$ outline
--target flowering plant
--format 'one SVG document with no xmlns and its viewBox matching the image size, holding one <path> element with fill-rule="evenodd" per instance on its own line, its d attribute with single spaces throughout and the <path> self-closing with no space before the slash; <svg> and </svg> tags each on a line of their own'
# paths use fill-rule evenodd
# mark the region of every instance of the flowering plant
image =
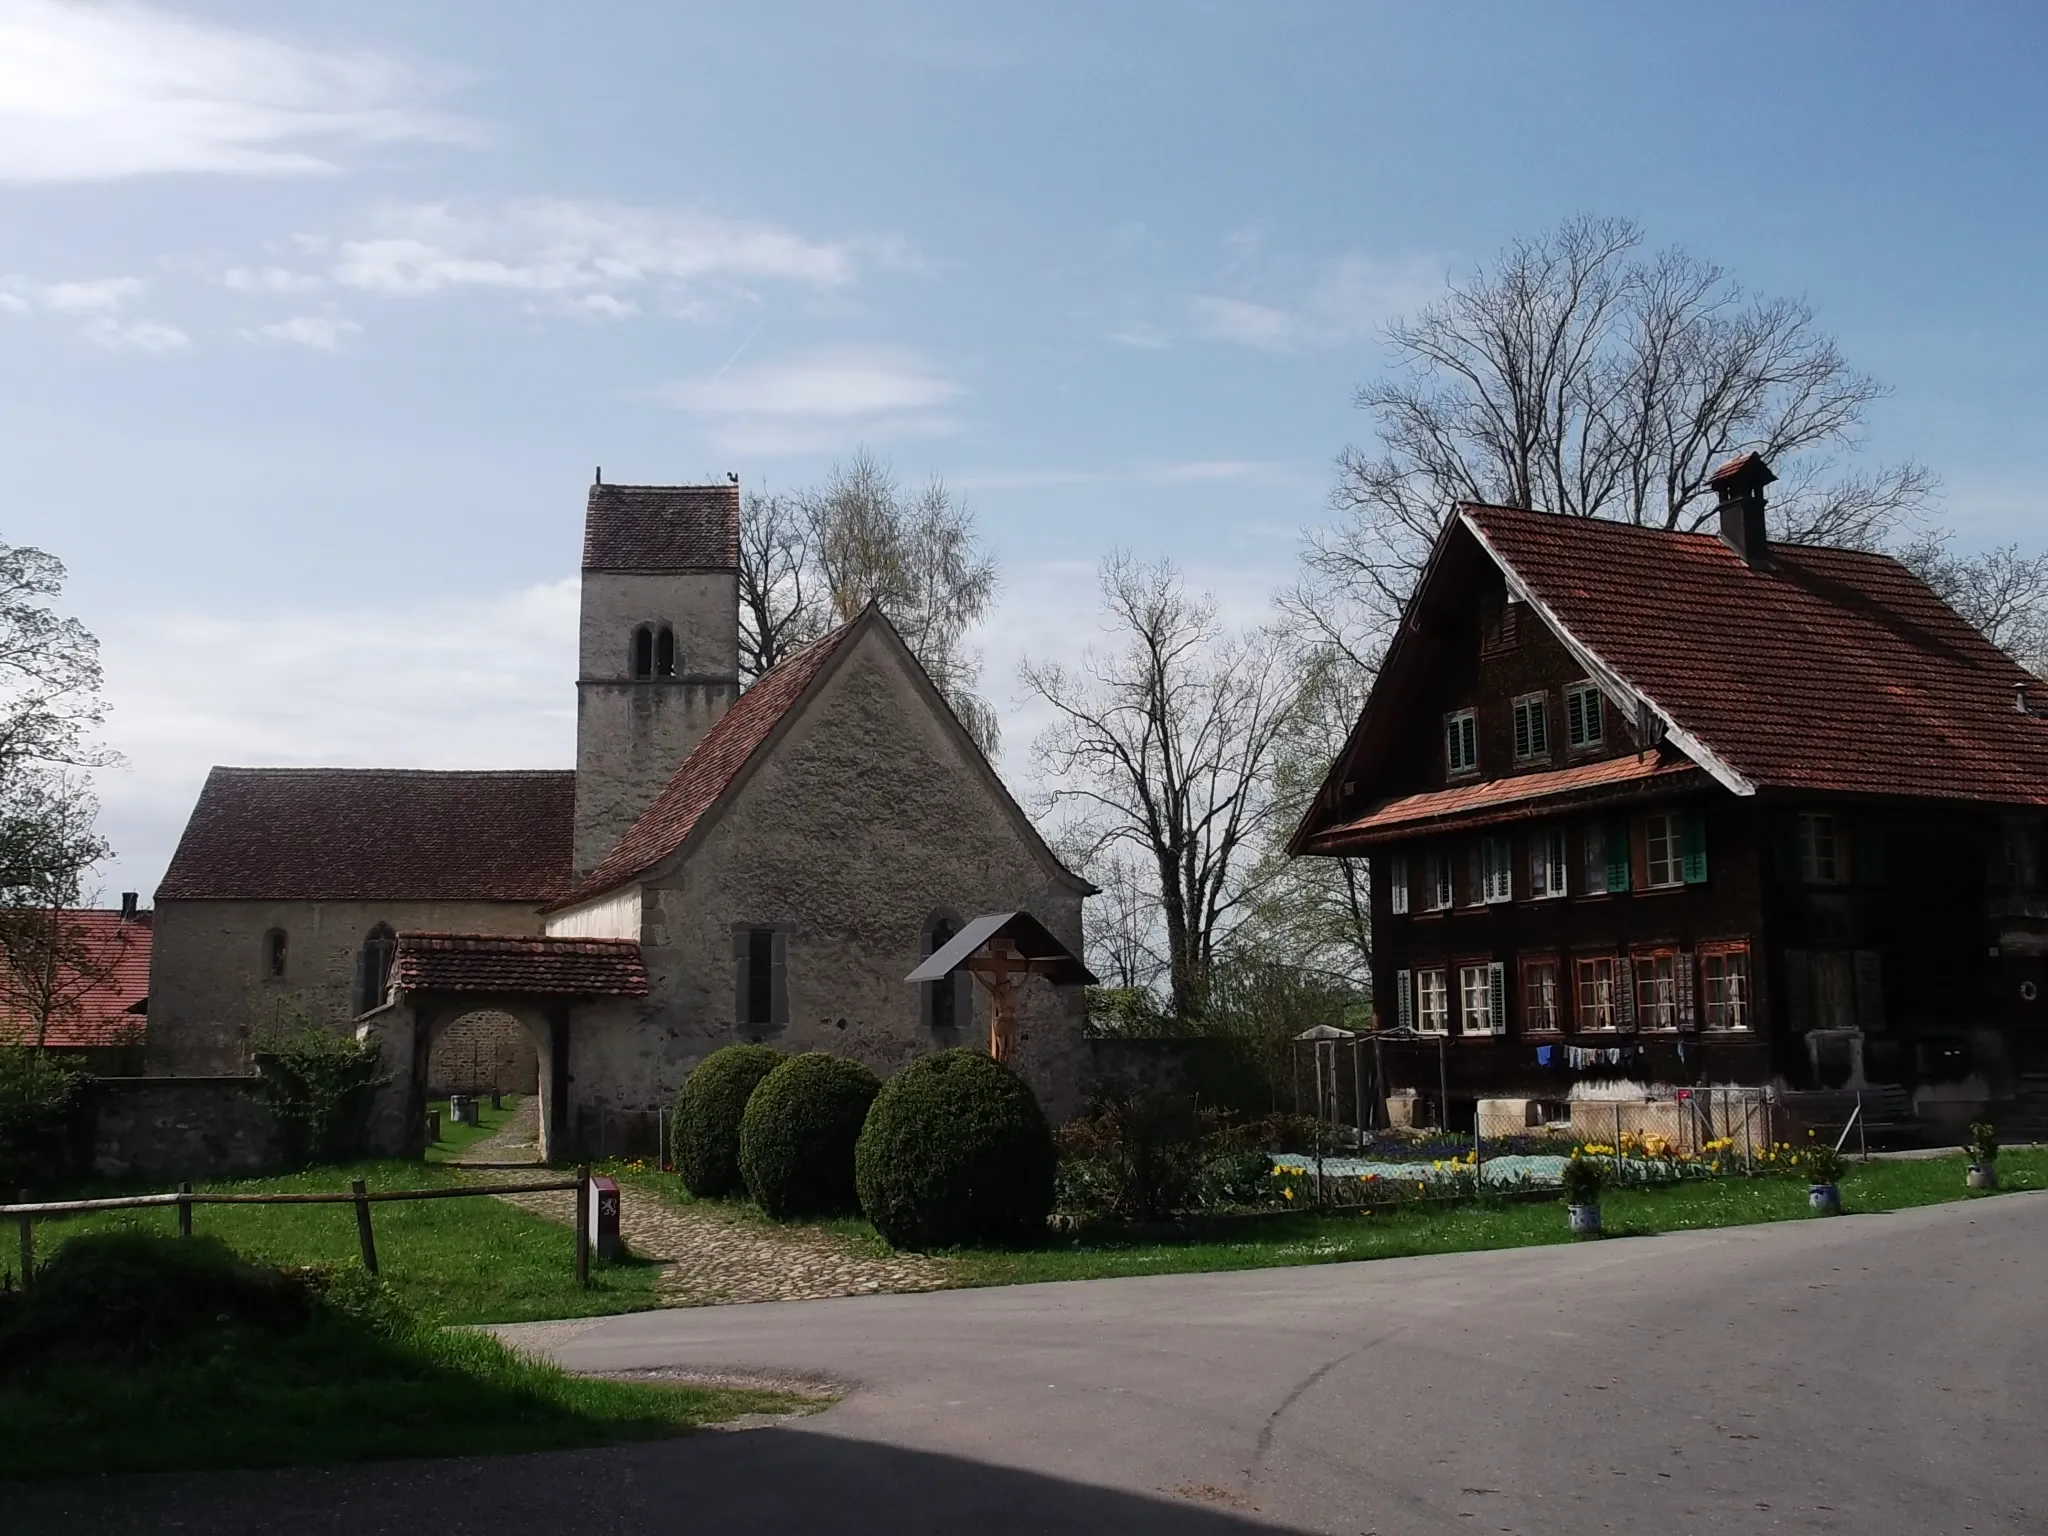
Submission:
<svg viewBox="0 0 2048 1536">
<path fill-rule="evenodd" d="M 1561 1181 L 1567 1201 L 1570 1205 L 1582 1206 L 1597 1204 L 1603 1188 L 1607 1182 L 1607 1167 L 1597 1156 L 1584 1155 L 1584 1149 L 1576 1150 L 1566 1162 L 1561 1175 Z"/>
<path fill-rule="evenodd" d="M 1994 1164 L 1999 1154 L 2000 1146 L 1994 1125 L 1986 1121 L 1970 1123 L 1964 1147 L 1972 1165 L 1982 1167 Z"/>
</svg>

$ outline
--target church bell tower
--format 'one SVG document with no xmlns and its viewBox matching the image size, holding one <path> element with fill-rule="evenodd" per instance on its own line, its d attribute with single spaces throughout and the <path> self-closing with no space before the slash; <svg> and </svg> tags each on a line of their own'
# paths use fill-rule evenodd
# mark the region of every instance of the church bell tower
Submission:
<svg viewBox="0 0 2048 1536">
<path fill-rule="evenodd" d="M 605 485 L 600 476 L 589 492 L 581 577 L 574 865 L 579 880 L 603 858 L 659 795 L 683 759 L 738 696 L 737 582 L 740 492 L 737 484 L 698 486 Z"/>
</svg>

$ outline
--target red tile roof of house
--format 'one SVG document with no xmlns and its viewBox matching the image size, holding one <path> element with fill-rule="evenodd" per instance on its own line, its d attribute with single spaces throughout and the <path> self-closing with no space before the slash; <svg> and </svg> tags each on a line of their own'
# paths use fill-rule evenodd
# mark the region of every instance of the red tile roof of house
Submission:
<svg viewBox="0 0 2048 1536">
<path fill-rule="evenodd" d="M 737 569 L 740 499 L 738 485 L 678 486 L 627 486 L 598 483 L 590 487 L 582 565 L 585 570 L 647 572 Z"/>
<path fill-rule="evenodd" d="M 65 909 L 58 914 L 67 931 L 62 944 L 76 944 L 86 957 L 84 965 L 64 968 L 47 994 L 27 992 L 0 975 L 0 1044 L 33 1044 L 37 1038 L 39 1001 L 51 1002 L 50 1016 L 42 1031 L 44 1045 L 71 1050 L 129 1044 L 140 1039 L 145 1021 L 138 1009 L 147 996 L 152 933 L 150 913 L 145 912 L 125 923 L 117 910 Z"/>
<path fill-rule="evenodd" d="M 499 901 L 544 905 L 570 891 L 575 776 L 571 770 L 484 772 L 368 769 L 216 768 L 209 774 L 156 899 L 254 899 Z"/>
<path fill-rule="evenodd" d="M 641 997 L 648 994 L 648 982 L 638 943 L 629 940 L 403 932 L 396 935 L 392 985 L 399 990 Z"/>
<path fill-rule="evenodd" d="M 2048 718 L 2015 709 L 2016 689 L 2031 684 L 2037 700 L 2047 690 L 1891 557 L 1859 551 L 1773 544 L 1767 565 L 1754 569 L 1717 537 L 1491 506 L 1467 506 L 1460 515 L 1509 572 L 1576 642 L 1652 705 L 1720 767 L 1759 787 L 2048 805 Z"/>
<path fill-rule="evenodd" d="M 1685 776 L 1704 777 L 1697 765 L 1677 755 L 1661 756 L 1655 753 L 1620 757 L 1554 771 L 1527 773 L 1390 799 L 1359 817 L 1317 831 L 1308 841 L 1309 851 L 1348 851 L 1396 833 L 1403 835 L 1455 818 L 1461 826 L 1478 826 L 1551 813 L 1561 799 L 1576 803 L 1647 788 L 1663 791 Z"/>
<path fill-rule="evenodd" d="M 856 630 L 875 609 L 871 609 L 777 664 L 753 683 L 703 737 L 675 773 L 659 797 L 579 885 L 570 901 L 579 902 L 628 883 L 674 853 Z"/>
</svg>

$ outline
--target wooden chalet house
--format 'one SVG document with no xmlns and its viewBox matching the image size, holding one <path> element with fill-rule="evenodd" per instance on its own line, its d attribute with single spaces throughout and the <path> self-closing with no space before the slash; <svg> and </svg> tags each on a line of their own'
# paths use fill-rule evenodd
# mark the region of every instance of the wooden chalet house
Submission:
<svg viewBox="0 0 2048 1536">
<path fill-rule="evenodd" d="M 1291 844 L 1293 853 L 1370 859 L 1377 1026 L 1414 1038 L 1384 1043 L 1389 1090 L 1413 1090 L 1455 1125 L 1484 1097 L 1564 1101 L 1587 1079 L 1622 1078 L 1656 1087 L 1769 1084 L 1788 1091 L 1858 1088 L 1951 1122 L 2023 1091 L 2048 1068 L 2048 691 L 1890 557 L 1861 551 L 1770 544 L 1764 530 L 1765 462 L 1749 454 L 1716 471 L 1721 534 L 1681 533 L 1490 505 L 1461 505 L 1437 543 L 1363 714 Z"/>
</svg>

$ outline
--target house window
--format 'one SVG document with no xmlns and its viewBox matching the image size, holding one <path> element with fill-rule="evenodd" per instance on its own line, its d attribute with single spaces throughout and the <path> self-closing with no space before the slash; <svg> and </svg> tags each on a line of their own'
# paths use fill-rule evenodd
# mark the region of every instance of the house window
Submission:
<svg viewBox="0 0 2048 1536">
<path fill-rule="evenodd" d="M 1405 854 L 1390 854 L 1385 856 L 1382 865 L 1387 890 L 1389 911 L 1397 916 L 1407 914 L 1410 907 L 1410 896 L 1407 860 Z"/>
<path fill-rule="evenodd" d="M 1459 968 L 1461 1016 L 1461 1032 L 1468 1036 L 1496 1035 L 1504 1032 L 1506 1008 L 1503 965 L 1491 962 L 1461 963 Z"/>
<path fill-rule="evenodd" d="M 1432 850 L 1427 854 L 1428 896 L 1428 911 L 1448 910 L 1454 903 L 1453 879 L 1450 856 L 1445 850 Z"/>
<path fill-rule="evenodd" d="M 750 927 L 737 930 L 735 937 L 737 1023 L 754 1028 L 778 1026 L 787 1023 L 786 966 L 786 933 L 772 927 Z"/>
<path fill-rule="evenodd" d="M 1808 883 L 1840 883 L 1845 877 L 1843 865 L 1839 818 L 1831 814 L 1801 813 L 1798 817 L 1798 842 L 1800 878 Z"/>
<path fill-rule="evenodd" d="M 1481 655 L 1491 655 L 1511 650 L 1516 646 L 1520 604 L 1506 598 L 1504 594 L 1493 594 L 1482 600 L 1481 611 Z"/>
<path fill-rule="evenodd" d="M 1750 996 L 1750 959 L 1747 943 L 1704 947 L 1700 957 L 1701 987 L 1705 1028 L 1712 1030 L 1745 1030 L 1751 1027 Z"/>
<path fill-rule="evenodd" d="M 1556 957 L 1524 957 L 1521 963 L 1524 1031 L 1531 1034 L 1554 1033 L 1563 1029 L 1560 967 Z"/>
<path fill-rule="evenodd" d="M 1614 956 L 1580 956 L 1575 959 L 1576 1026 L 1583 1031 L 1610 1031 L 1620 1028 L 1621 1022 L 1617 985 L 1617 963 Z"/>
<path fill-rule="evenodd" d="M 382 1006 L 385 1000 L 395 951 L 395 934 L 389 925 L 379 922 L 368 932 L 358 956 L 356 995 L 356 1014 L 362 1014 Z"/>
<path fill-rule="evenodd" d="M 1562 897 L 1568 894 L 1567 841 L 1565 828 L 1557 827 L 1535 831 L 1529 841 L 1530 871 L 1530 895 L 1534 900 Z"/>
<path fill-rule="evenodd" d="M 1625 820 L 1588 823 L 1582 833 L 1583 867 L 1583 894 L 1626 893 L 1631 889 L 1631 876 L 1628 827 Z"/>
<path fill-rule="evenodd" d="M 1683 850 L 1679 816 L 1668 813 L 1656 813 L 1645 817 L 1645 834 L 1647 885 L 1653 889 L 1677 886 L 1683 883 Z"/>
<path fill-rule="evenodd" d="M 1504 903 L 1513 900 L 1513 856 L 1511 840 L 1505 836 L 1490 836 L 1480 839 L 1477 851 L 1478 878 L 1476 882 L 1479 901 L 1484 904 Z"/>
<path fill-rule="evenodd" d="M 674 631 L 670 625 L 662 625 L 655 636 L 654 657 L 654 673 L 663 677 L 674 677 L 676 673 L 676 645 Z"/>
<path fill-rule="evenodd" d="M 1672 950 L 1636 951 L 1633 964 L 1637 1026 L 1644 1030 L 1676 1030 L 1680 1024 L 1678 957 Z"/>
<path fill-rule="evenodd" d="M 966 972 L 956 972 L 953 976 L 923 983 L 925 1024 L 935 1030 L 950 1030 L 970 1018 L 971 1000 L 965 989 L 973 983 Z M 930 921 L 921 937 L 921 953 L 927 958 L 943 949 L 959 933 L 959 924 L 949 916 L 939 915 Z"/>
<path fill-rule="evenodd" d="M 1604 721 L 1602 696 L 1597 686 L 1588 680 L 1566 688 L 1564 696 L 1569 749 L 1576 751 L 1589 750 L 1604 744 Z"/>
<path fill-rule="evenodd" d="M 1478 772 L 1476 713 L 1470 709 L 1456 712 L 1446 717 L 1445 729 L 1447 770 L 1451 776 Z"/>
<path fill-rule="evenodd" d="M 264 937 L 262 953 L 262 974 L 267 979 L 282 979 L 286 973 L 288 942 L 285 930 L 274 928 L 267 931 Z"/>
<path fill-rule="evenodd" d="M 1441 968 L 1418 969 L 1414 974 L 1417 1000 L 1416 1033 L 1441 1036 L 1449 1032 L 1449 997 L 1446 971 Z"/>
<path fill-rule="evenodd" d="M 1517 763 L 1525 763 L 1548 759 L 1549 753 L 1547 707 L 1547 695 L 1535 694 L 1516 699 L 1513 706 L 1514 756 Z"/>
</svg>

